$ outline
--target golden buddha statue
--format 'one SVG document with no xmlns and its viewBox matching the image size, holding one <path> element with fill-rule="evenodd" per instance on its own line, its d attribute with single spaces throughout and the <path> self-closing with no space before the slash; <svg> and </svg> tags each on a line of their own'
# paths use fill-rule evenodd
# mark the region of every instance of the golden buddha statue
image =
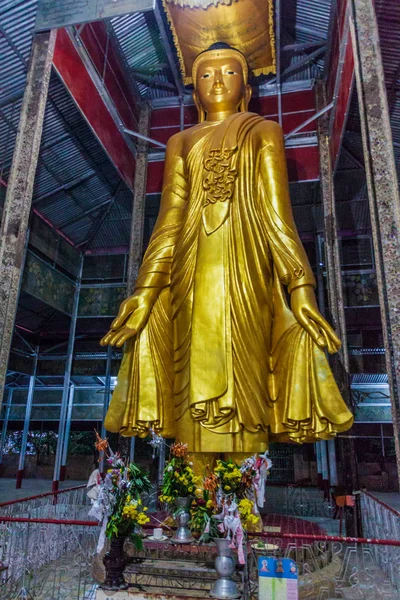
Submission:
<svg viewBox="0 0 400 600">
<path fill-rule="evenodd" d="M 246 58 L 238 51 L 219 43 L 197 57 L 193 66 L 194 98 L 199 114 L 199 124 L 172 136 L 167 145 L 160 212 L 140 270 L 133 295 L 122 303 L 118 315 L 101 343 L 121 346 L 126 342 L 125 353 L 105 423 L 106 430 L 128 436 L 146 436 L 151 428 L 166 438 L 176 438 L 188 444 L 190 453 L 250 453 L 266 451 L 269 440 L 304 442 L 328 439 L 352 426 L 353 417 L 343 401 L 328 364 L 325 352 L 335 353 L 341 345 L 335 333 L 318 311 L 314 292 L 315 280 L 292 217 L 283 136 L 279 125 L 246 110 L 251 96 Z M 290 309 L 285 289 L 290 296 Z"/>
</svg>

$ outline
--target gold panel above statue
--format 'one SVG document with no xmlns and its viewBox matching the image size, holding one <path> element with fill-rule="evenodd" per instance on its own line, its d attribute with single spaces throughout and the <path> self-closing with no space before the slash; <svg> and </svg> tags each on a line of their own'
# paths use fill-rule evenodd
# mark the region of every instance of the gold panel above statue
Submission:
<svg viewBox="0 0 400 600">
<path fill-rule="evenodd" d="M 275 46 L 273 22 L 273 0 L 162 0 L 171 28 L 180 63 L 181 70 L 185 85 L 192 83 L 192 68 L 194 60 L 198 54 L 210 47 L 214 42 L 224 42 L 235 48 L 239 49 L 245 56 L 250 68 L 254 75 L 268 74 L 276 72 L 275 61 Z"/>
</svg>

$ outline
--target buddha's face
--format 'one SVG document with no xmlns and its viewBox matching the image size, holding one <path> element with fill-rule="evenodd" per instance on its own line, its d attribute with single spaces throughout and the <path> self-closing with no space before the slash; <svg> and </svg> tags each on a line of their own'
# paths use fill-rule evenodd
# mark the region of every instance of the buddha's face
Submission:
<svg viewBox="0 0 400 600">
<path fill-rule="evenodd" d="M 242 66 L 240 62 L 234 57 L 226 58 L 214 58 L 204 59 L 199 65 L 195 84 L 196 86 L 197 99 L 207 113 L 223 112 L 230 111 L 236 112 L 240 104 L 247 91 L 250 86 L 245 85 Z"/>
</svg>

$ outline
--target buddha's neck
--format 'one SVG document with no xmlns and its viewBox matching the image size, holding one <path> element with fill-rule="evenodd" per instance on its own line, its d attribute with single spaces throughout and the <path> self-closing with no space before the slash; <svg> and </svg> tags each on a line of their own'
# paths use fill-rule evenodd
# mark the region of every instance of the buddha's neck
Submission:
<svg viewBox="0 0 400 600">
<path fill-rule="evenodd" d="M 213 122 L 223 121 L 224 120 L 229 117 L 238 112 L 236 108 L 232 110 L 213 112 L 208 112 L 207 114 L 206 121 Z"/>
</svg>

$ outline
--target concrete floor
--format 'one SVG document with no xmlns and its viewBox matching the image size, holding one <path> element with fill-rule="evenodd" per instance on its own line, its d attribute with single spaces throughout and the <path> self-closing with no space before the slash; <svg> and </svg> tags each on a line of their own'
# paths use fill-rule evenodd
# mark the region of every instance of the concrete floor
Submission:
<svg viewBox="0 0 400 600">
<path fill-rule="evenodd" d="M 14 478 L 0 478 L 0 503 L 27 497 L 36 495 L 52 491 L 52 481 L 43 479 L 23 479 L 21 489 L 15 489 L 16 482 Z M 60 482 L 60 489 L 70 488 L 79 485 L 85 484 L 87 482 L 81 481 L 68 480 L 64 482 Z"/>
</svg>

